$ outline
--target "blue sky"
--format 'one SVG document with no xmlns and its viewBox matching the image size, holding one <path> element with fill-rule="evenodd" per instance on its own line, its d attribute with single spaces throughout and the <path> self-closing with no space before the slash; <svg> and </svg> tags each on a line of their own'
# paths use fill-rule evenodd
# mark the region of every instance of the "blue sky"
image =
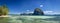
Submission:
<svg viewBox="0 0 60 23">
<path fill-rule="evenodd" d="M 5 3 L 9 9 L 10 13 L 9 11 L 10 14 L 14 13 L 12 14 L 17 13 L 15 14 L 19 13 L 26 12 L 28 11 L 29 12 L 33 12 L 35 8 L 39 8 L 43 10 L 45 13 L 48 12 L 50 13 L 52 11 L 54 13 L 60 13 L 60 0 L 0 0 L 0 5 L 4 4 Z"/>
</svg>

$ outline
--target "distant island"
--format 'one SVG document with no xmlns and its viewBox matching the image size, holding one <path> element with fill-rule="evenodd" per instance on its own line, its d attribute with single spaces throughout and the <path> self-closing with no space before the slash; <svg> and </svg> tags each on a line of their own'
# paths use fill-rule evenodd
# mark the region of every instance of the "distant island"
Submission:
<svg viewBox="0 0 60 23">
<path fill-rule="evenodd" d="M 43 11 L 41 9 L 37 8 L 34 10 L 34 13 L 29 13 L 27 14 L 25 13 L 19 15 L 44 15 Z"/>
</svg>

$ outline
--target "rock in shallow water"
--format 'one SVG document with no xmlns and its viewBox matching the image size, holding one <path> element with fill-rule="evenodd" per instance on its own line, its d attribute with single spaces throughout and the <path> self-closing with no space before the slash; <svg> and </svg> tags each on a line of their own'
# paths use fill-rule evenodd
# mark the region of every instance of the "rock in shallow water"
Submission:
<svg viewBox="0 0 60 23">
<path fill-rule="evenodd" d="M 34 11 L 33 15 L 44 15 L 44 14 L 42 10 L 38 8 L 37 7 Z"/>
</svg>

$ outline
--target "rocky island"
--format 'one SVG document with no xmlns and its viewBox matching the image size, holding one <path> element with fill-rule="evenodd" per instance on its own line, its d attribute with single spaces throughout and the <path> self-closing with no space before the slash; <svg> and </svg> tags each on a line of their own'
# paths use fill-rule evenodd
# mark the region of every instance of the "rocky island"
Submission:
<svg viewBox="0 0 60 23">
<path fill-rule="evenodd" d="M 44 14 L 42 10 L 38 8 L 37 7 L 34 11 L 33 15 L 44 15 Z"/>
<path fill-rule="evenodd" d="M 44 15 L 43 11 L 41 9 L 37 8 L 36 8 L 33 13 L 30 13 L 27 14 L 25 13 L 19 15 Z"/>
</svg>

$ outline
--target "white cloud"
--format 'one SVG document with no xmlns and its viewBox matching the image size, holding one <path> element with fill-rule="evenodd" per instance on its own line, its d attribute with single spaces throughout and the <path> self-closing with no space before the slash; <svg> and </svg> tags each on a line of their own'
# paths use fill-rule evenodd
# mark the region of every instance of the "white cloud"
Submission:
<svg viewBox="0 0 60 23">
<path fill-rule="evenodd" d="M 43 7 L 43 5 L 40 5 L 40 7 Z"/>
<path fill-rule="evenodd" d="M 31 10 L 27 10 L 25 11 L 29 11 Z"/>
<path fill-rule="evenodd" d="M 47 14 L 52 13 L 54 12 L 52 11 L 44 11 L 45 14 L 49 13 Z"/>
<path fill-rule="evenodd" d="M 44 14 L 60 14 L 60 12 L 48 11 L 44 11 Z"/>
<path fill-rule="evenodd" d="M 32 11 L 30 12 L 26 12 L 27 14 L 30 13 L 34 13 Z"/>
<path fill-rule="evenodd" d="M 21 14 L 16 12 L 14 12 L 16 13 L 12 12 L 9 12 L 9 14 Z"/>
</svg>

